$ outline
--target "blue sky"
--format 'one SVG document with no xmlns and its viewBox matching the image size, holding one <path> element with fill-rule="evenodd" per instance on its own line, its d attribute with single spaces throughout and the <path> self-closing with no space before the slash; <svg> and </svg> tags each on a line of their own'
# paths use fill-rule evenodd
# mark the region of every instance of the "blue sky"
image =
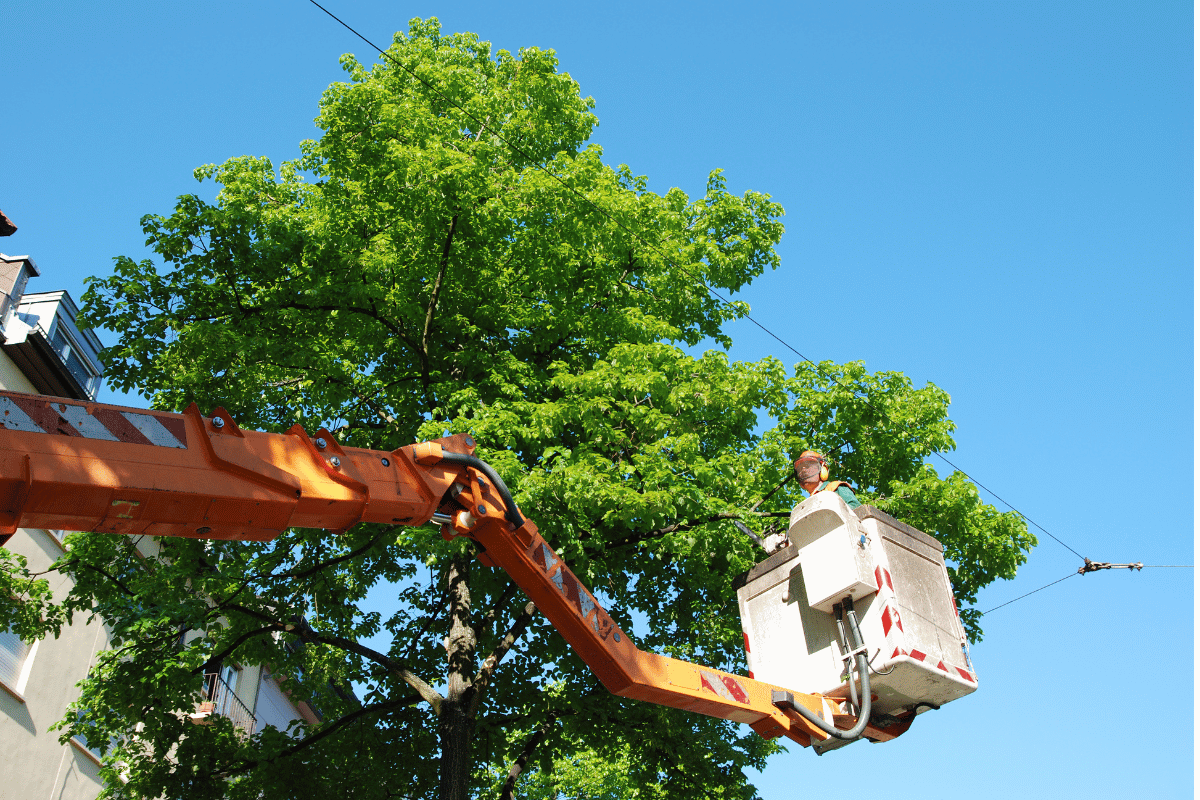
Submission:
<svg viewBox="0 0 1200 800">
<path fill-rule="evenodd" d="M 563 68 L 596 100 L 605 157 L 648 176 L 651 188 L 701 192 L 710 169 L 723 167 L 731 189 L 769 191 L 787 210 L 781 268 L 742 292 L 756 319 L 812 359 L 863 360 L 871 370 L 899 370 L 948 390 L 958 431 L 954 462 L 1081 554 L 1098 561 L 1193 564 L 1193 9 L 1183 2 L 825 3 L 610 3 L 328 2 L 327 6 L 381 45 L 414 16 L 438 16 L 447 31 L 470 30 L 508 50 L 530 45 L 557 49 Z M 67 289 L 78 299 L 86 276 L 108 272 L 113 256 L 147 257 L 137 219 L 169 211 L 177 194 L 198 191 L 191 169 L 242 154 L 292 158 L 301 139 L 318 135 L 312 123 L 321 89 L 343 76 L 336 59 L 347 51 L 371 62 L 370 50 L 306 1 L 59 4 L 7 0 L 0 29 L 5 55 L 0 206 L 21 228 L 0 249 L 33 255 L 43 274 L 30 290 Z M 773 759 L 757 782 L 765 799 L 841 794 L 862 774 L 866 790 L 915 797 L 1190 797 L 1193 778 L 1193 569 L 1164 569 L 1081 575 L 985 616 L 986 641 L 973 649 L 981 690 L 920 720 L 909 734 L 885 745 L 858 744 L 819 759 L 799 748 Z M 1073 572 L 1081 561 L 1044 534 L 1018 579 L 985 590 L 979 607 L 986 610 Z M 795 358 L 747 324 L 733 326 L 735 358 Z"/>
</svg>

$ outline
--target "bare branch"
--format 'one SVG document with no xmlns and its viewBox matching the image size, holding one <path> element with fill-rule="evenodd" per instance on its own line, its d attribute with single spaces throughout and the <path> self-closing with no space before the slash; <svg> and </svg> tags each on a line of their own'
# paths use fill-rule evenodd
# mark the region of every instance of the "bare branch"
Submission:
<svg viewBox="0 0 1200 800">
<path fill-rule="evenodd" d="M 477 709 L 483 694 L 483 690 L 486 686 L 493 672 L 518 639 L 522 636 L 537 610 L 533 602 L 529 601 L 524 607 L 511 626 L 505 636 L 483 663 L 472 682 L 473 695 L 471 712 L 473 716 Z"/>
<path fill-rule="evenodd" d="M 439 266 L 439 270 L 434 282 L 430 301 L 426 311 L 421 340 L 421 350 L 425 358 L 428 359 L 428 346 L 434 311 L 436 307 L 449 263 L 449 258 L 458 217 L 454 215 L 451 219 L 448 233 L 443 248 Z"/>
<path fill-rule="evenodd" d="M 685 520 L 651 531 L 631 534 L 607 545 L 610 548 L 624 547 L 629 546 L 677 532 L 690 529 L 702 525 L 724 520 L 738 519 L 742 516 L 740 512 L 721 512 L 700 520 Z"/>
<path fill-rule="evenodd" d="M 539 728 L 529 737 L 509 771 L 508 776 L 502 788 L 501 795 L 501 800 L 513 800 L 513 791 L 517 779 L 526 765 L 533 752 L 546 736 L 557 717 L 552 716 L 547 718 Z"/>
<path fill-rule="evenodd" d="M 502 609 L 515 594 L 517 590 L 516 584 L 510 580 L 486 614 L 481 618 L 477 624 L 473 626 L 476 634 L 477 638 L 482 636 L 486 627 L 493 623 Z"/>
<path fill-rule="evenodd" d="M 206 663 L 193 670 L 193 674 L 203 672 L 209 663 L 214 663 L 221 662 L 230 655 L 242 644 L 246 641 L 256 636 L 276 631 L 278 626 L 266 626 L 244 633 L 236 639 L 227 647 L 221 651 L 211 656 Z"/>
<path fill-rule="evenodd" d="M 291 572 L 261 576 L 265 578 L 280 578 L 301 579 L 334 565 L 353 558 L 365 552 L 374 546 L 387 535 L 394 532 L 399 526 L 390 526 L 382 531 L 366 543 L 358 548 L 345 554 L 320 563 L 300 572 Z"/>
<path fill-rule="evenodd" d="M 412 705 L 422 699 L 417 695 L 409 695 L 398 699 L 385 701 L 362 707 L 342 717 L 316 733 L 308 736 L 266 761 L 270 762 L 289 757 L 302 750 L 331 735 L 349 724 L 366 715 L 376 713 L 384 713 Z M 225 777 L 236 775 L 247 771 L 262 763 L 262 759 L 245 762 L 239 767 L 218 773 Z"/>
<path fill-rule="evenodd" d="M 379 652 L 350 639 L 284 622 L 254 609 L 231 604 L 230 608 L 274 625 L 275 629 L 296 635 L 304 641 L 312 641 L 336 647 L 361 656 L 385 668 L 388 672 L 411 686 L 433 709 L 435 713 L 440 713 L 442 695 L 399 662 Z"/>
</svg>

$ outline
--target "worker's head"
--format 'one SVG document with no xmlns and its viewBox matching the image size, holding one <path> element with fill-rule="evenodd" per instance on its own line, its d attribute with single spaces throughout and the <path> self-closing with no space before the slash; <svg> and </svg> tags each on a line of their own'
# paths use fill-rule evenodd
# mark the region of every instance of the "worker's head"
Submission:
<svg viewBox="0 0 1200 800">
<path fill-rule="evenodd" d="M 802 486 L 808 487 L 829 479 L 829 471 L 825 457 L 820 452 L 806 450 L 794 462 L 794 467 L 798 479 Z"/>
</svg>

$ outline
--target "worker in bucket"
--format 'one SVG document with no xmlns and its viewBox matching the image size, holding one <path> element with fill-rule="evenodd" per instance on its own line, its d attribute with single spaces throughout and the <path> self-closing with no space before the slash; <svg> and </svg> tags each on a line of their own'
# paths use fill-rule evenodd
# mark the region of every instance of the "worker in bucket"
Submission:
<svg viewBox="0 0 1200 800">
<path fill-rule="evenodd" d="M 849 484 L 843 481 L 830 480 L 830 474 L 825 457 L 816 451 L 806 450 L 795 460 L 793 465 L 799 482 L 804 489 L 811 496 L 820 491 L 833 491 L 846 502 L 847 506 L 852 509 L 861 506 Z"/>
</svg>

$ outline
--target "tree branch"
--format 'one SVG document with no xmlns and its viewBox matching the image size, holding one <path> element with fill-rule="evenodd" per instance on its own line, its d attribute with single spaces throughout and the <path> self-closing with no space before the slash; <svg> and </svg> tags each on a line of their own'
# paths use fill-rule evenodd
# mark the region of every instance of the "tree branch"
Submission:
<svg viewBox="0 0 1200 800">
<path fill-rule="evenodd" d="M 275 629 L 296 635 L 304 641 L 312 641 L 336 647 L 358 655 L 382 666 L 390 673 L 406 683 L 419 693 L 422 699 L 430 704 L 435 713 L 439 713 L 443 697 L 428 684 L 397 661 L 357 642 L 349 639 L 284 622 L 254 609 L 232 604 L 228 608 L 234 609 L 275 626 Z"/>
<path fill-rule="evenodd" d="M 428 357 L 428 346 L 434 311 L 437 304 L 449 263 L 449 257 L 456 228 L 457 218 L 457 213 L 451 219 L 448 233 L 442 251 L 438 273 L 433 284 L 430 302 L 427 308 L 421 338 L 421 349 L 426 358 Z"/>
<path fill-rule="evenodd" d="M 530 600 L 524 607 L 511 626 L 505 636 L 483 663 L 472 682 L 472 688 L 474 692 L 471 709 L 473 715 L 481 701 L 482 693 L 495 669 L 513 645 L 523 634 L 536 611 L 536 605 Z"/>
<path fill-rule="evenodd" d="M 386 712 L 411 705 L 422 699 L 419 695 L 409 695 L 402 698 L 382 702 L 362 707 L 342 717 L 335 722 L 266 760 L 270 762 L 289 757 L 302 750 L 331 735 L 352 722 L 368 714 Z M 230 777 L 247 771 L 262 763 L 263 759 L 245 762 L 237 768 L 217 773 L 224 777 Z"/>
<path fill-rule="evenodd" d="M 501 800 L 513 800 L 513 791 L 516 781 L 526 765 L 533 752 L 546 736 L 557 717 L 550 716 L 543 723 L 527 740 L 520 753 L 510 769 L 500 795 Z"/>
<path fill-rule="evenodd" d="M 200 673 L 206 668 L 208 663 L 214 663 L 221 662 L 235 651 L 244 642 L 256 636 L 266 633 L 270 633 L 278 629 L 274 626 L 268 626 L 256 629 L 244 633 L 236 639 L 226 648 L 210 657 L 207 662 L 193 670 L 193 674 Z"/>
<path fill-rule="evenodd" d="M 651 531 L 631 534 L 616 541 L 607 544 L 607 548 L 616 548 L 629 546 L 684 530 L 723 520 L 738 519 L 742 516 L 740 512 L 721 512 L 704 519 L 696 520 L 686 520 Z"/>
<path fill-rule="evenodd" d="M 301 311 L 341 311 L 355 313 L 369 317 L 378 322 L 415 351 L 418 346 L 393 321 L 385 317 L 374 307 L 353 306 L 341 304 L 305 304 L 294 301 L 286 301 L 274 304 L 270 307 L 262 306 L 239 306 L 238 310 L 243 316 L 275 314 L 280 310 L 291 309 Z M 214 321 L 224 315 L 219 315 L 214 317 L 186 317 L 181 321 Z"/>
<path fill-rule="evenodd" d="M 103 576 L 112 582 L 116 587 L 129 596 L 134 598 L 138 597 L 137 593 L 129 588 L 117 578 L 105 570 L 101 568 L 77 559 L 74 563 L 83 568 L 97 573 Z"/>
<path fill-rule="evenodd" d="M 376 536 L 360 547 L 343 555 L 336 557 L 299 572 L 290 572 L 260 576 L 262 578 L 282 578 L 302 579 L 331 566 L 353 558 L 368 550 L 376 544 L 385 536 L 395 531 L 399 526 L 390 526 L 382 531 Z"/>
<path fill-rule="evenodd" d="M 414 648 L 427 633 L 434 622 L 438 617 L 438 613 L 447 597 L 449 590 L 448 585 L 444 584 L 441 592 L 432 605 L 433 611 L 424 615 L 424 621 L 420 630 L 417 635 L 411 638 L 409 646 L 405 654 L 406 659 L 411 656 Z"/>
<path fill-rule="evenodd" d="M 514 595 L 517 589 L 516 584 L 510 580 L 486 614 L 484 614 L 477 624 L 473 626 L 477 639 L 483 635 L 485 627 L 494 622 L 500 611 Z"/>
</svg>

